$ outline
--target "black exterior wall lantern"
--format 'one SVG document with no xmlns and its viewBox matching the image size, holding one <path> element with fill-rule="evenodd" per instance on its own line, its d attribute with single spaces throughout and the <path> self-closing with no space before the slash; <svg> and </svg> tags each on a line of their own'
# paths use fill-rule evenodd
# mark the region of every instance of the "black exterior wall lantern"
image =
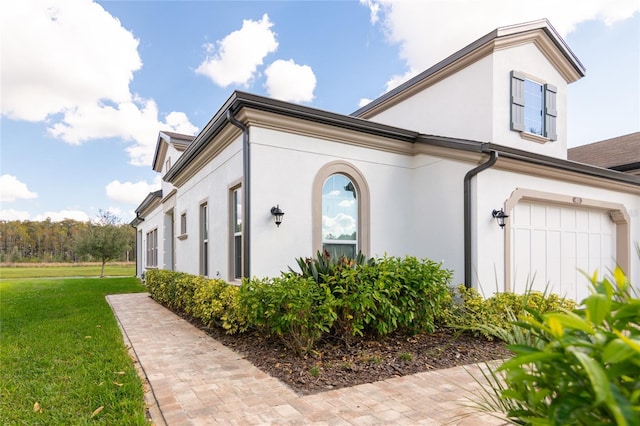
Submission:
<svg viewBox="0 0 640 426">
<path fill-rule="evenodd" d="M 275 224 L 276 224 L 278 228 L 282 222 L 284 214 L 285 214 L 279 207 L 279 205 L 275 205 L 277 206 L 271 208 L 271 214 L 273 215 Z"/>
<path fill-rule="evenodd" d="M 498 210 L 494 209 L 492 212 L 492 216 L 497 220 L 497 222 L 501 229 L 503 229 L 505 225 L 506 221 L 506 220 L 509 216 L 505 213 L 503 209 Z"/>
</svg>

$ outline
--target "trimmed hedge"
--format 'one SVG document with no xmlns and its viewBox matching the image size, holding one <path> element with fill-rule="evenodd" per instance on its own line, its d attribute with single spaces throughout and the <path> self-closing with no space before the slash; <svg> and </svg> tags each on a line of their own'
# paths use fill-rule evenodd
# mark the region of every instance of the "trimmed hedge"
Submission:
<svg viewBox="0 0 640 426">
<path fill-rule="evenodd" d="M 146 285 L 152 298 L 175 312 L 186 314 L 199 320 L 209 327 L 216 326 L 225 329 L 228 333 L 233 334 L 245 330 L 247 326 L 246 320 L 240 313 L 240 308 L 238 302 L 238 296 L 239 288 L 231 285 L 220 279 L 209 279 L 204 277 L 178 272 L 163 270 L 149 270 L 146 274 Z"/>
<path fill-rule="evenodd" d="M 451 271 L 442 269 L 441 265 L 426 259 L 386 257 L 379 259 L 366 259 L 360 255 L 355 261 L 344 258 L 335 260 L 320 252 L 317 259 L 298 259 L 303 273 L 284 272 L 277 278 L 245 279 L 239 288 L 218 279 L 211 279 L 173 271 L 151 270 L 146 273 L 146 283 L 152 298 L 173 310 L 198 319 L 208 326 L 222 327 L 229 333 L 241 332 L 251 327 L 280 338 L 285 345 L 301 355 L 313 349 L 315 343 L 324 336 L 333 335 L 343 339 L 347 345 L 353 336 L 368 334 L 383 336 L 398 330 L 410 333 L 429 332 L 444 324 L 452 307 L 453 300 L 450 290 Z"/>
</svg>

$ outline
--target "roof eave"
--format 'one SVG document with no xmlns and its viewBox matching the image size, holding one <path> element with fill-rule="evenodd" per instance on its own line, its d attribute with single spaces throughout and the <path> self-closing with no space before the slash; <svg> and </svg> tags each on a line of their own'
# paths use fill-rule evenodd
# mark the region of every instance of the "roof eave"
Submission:
<svg viewBox="0 0 640 426">
<path fill-rule="evenodd" d="M 233 93 L 189 146 L 175 164 L 165 175 L 162 179 L 173 184 L 174 179 L 181 173 L 215 135 L 219 133 L 229 122 L 227 118 L 227 111 L 231 111 L 234 116 L 243 108 L 249 108 L 325 124 L 367 133 L 385 136 L 413 143 L 418 136 L 417 132 L 373 122 L 367 120 L 308 107 L 269 98 L 244 92 L 234 91 Z"/>
<path fill-rule="evenodd" d="M 369 113 L 376 110 L 393 99 L 398 97 L 413 87 L 434 76 L 457 63 L 475 55 L 482 57 L 492 51 L 492 46 L 496 44 L 498 40 L 532 31 L 543 30 L 571 67 L 574 80 L 585 76 L 585 68 L 547 19 L 536 21 L 529 22 L 496 29 L 485 35 L 429 68 L 350 114 L 351 116 L 369 118 Z M 483 51 L 484 55 L 476 55 Z"/>
</svg>

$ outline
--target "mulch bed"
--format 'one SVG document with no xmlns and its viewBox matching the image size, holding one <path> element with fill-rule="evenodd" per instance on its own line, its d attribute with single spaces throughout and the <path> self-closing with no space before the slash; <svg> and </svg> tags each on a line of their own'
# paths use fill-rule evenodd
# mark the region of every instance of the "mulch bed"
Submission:
<svg viewBox="0 0 640 426">
<path fill-rule="evenodd" d="M 512 357 L 512 354 L 501 341 L 490 341 L 483 337 L 446 329 L 427 334 L 409 336 L 398 333 L 379 339 L 363 337 L 355 337 L 348 347 L 343 342 L 336 339 L 326 339 L 318 343 L 314 351 L 304 356 L 298 356 L 292 351 L 286 348 L 279 339 L 266 337 L 256 332 L 249 332 L 239 335 L 226 335 L 222 329 L 204 327 L 200 324 L 191 321 L 221 343 L 238 353 L 263 371 L 285 383 L 299 394 L 304 395 L 407 375 L 427 371 Z"/>
</svg>

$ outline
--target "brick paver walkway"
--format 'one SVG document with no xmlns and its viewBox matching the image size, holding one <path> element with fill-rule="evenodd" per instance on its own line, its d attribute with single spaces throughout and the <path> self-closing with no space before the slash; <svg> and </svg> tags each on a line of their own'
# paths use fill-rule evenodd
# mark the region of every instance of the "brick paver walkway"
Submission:
<svg viewBox="0 0 640 426">
<path fill-rule="evenodd" d="M 465 407 L 471 393 L 479 387 L 462 367 L 433 371 L 305 396 L 300 396 L 281 382 L 261 371 L 239 355 L 154 301 L 145 293 L 106 296 L 122 328 L 126 344 L 130 346 L 139 364 L 140 371 L 150 386 L 146 396 L 155 425 L 208 425 L 212 424 L 263 425 L 267 424 L 288 425 L 312 424 L 317 425 L 436 425 L 451 424 L 471 426 L 496 425 L 502 423 L 485 414 L 477 414 Z M 467 366 L 468 370 L 478 374 L 478 366 Z"/>
</svg>

